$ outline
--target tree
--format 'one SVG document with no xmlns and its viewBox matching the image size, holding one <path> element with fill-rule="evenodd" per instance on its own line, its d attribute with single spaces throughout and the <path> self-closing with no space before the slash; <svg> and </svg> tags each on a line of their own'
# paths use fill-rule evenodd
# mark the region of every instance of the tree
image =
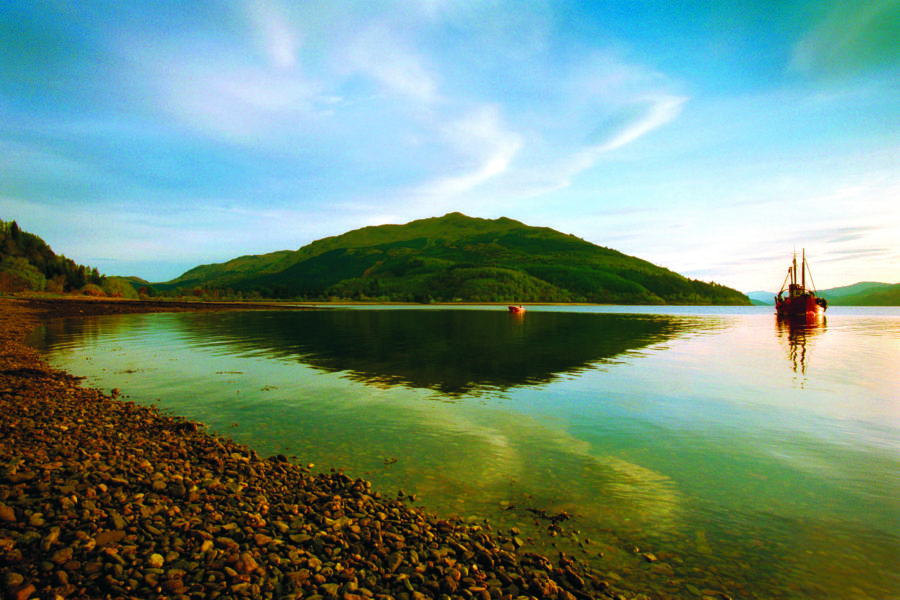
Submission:
<svg viewBox="0 0 900 600">
<path fill-rule="evenodd" d="M 4 275 L 1 289 L 4 291 L 42 291 L 46 283 L 46 279 L 43 274 L 23 257 L 4 257 L 0 263 L 0 272 Z"/>
<path fill-rule="evenodd" d="M 63 293 L 65 290 L 66 276 L 63 274 L 58 274 L 47 280 L 45 290 L 52 293 Z"/>
<path fill-rule="evenodd" d="M 104 277 L 101 287 L 106 294 L 111 297 L 117 298 L 138 299 L 138 294 L 130 283 L 126 279 L 119 277 Z"/>
</svg>

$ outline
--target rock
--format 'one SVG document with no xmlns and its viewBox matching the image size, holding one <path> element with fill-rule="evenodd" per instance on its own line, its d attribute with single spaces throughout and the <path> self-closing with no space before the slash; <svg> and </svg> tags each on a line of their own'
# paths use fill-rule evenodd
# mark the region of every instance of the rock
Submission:
<svg viewBox="0 0 900 600">
<path fill-rule="evenodd" d="M 336 598 L 338 593 L 339 585 L 335 583 L 327 583 L 319 586 L 319 590 L 325 598 Z"/>
<path fill-rule="evenodd" d="M 126 534 L 124 530 L 118 529 L 120 530 L 108 531 L 103 531 L 97 534 L 94 539 L 96 547 L 102 547 L 112 543 L 116 543 L 124 539 Z"/>
<path fill-rule="evenodd" d="M 73 558 L 74 552 L 71 547 L 67 547 L 59 550 L 53 553 L 50 560 L 57 565 L 62 565 L 68 562 Z"/>
<path fill-rule="evenodd" d="M 117 514 L 112 514 L 111 520 L 113 527 L 117 530 L 123 530 L 127 527 L 127 523 L 121 515 Z"/>
<path fill-rule="evenodd" d="M 13 508 L 4 504 L 0 503 L 0 521 L 11 523 L 15 523 L 16 519 L 15 512 Z"/>
<path fill-rule="evenodd" d="M 580 590 L 584 588 L 585 584 L 584 579 L 580 576 L 569 566 L 564 569 L 566 577 L 573 587 Z"/>
<path fill-rule="evenodd" d="M 50 548 L 58 542 L 59 536 L 61 531 L 59 527 L 55 526 L 51 528 L 50 532 L 45 536 L 41 542 L 41 549 L 46 552 L 50 550 Z"/>
<path fill-rule="evenodd" d="M 160 568 L 164 565 L 165 560 L 163 556 L 157 553 L 152 553 L 147 561 L 148 566 L 152 568 Z"/>
<path fill-rule="evenodd" d="M 36 587 L 30 583 L 15 590 L 10 591 L 9 596 L 12 600 L 29 600 L 36 591 Z"/>
<path fill-rule="evenodd" d="M 387 561 L 386 566 L 389 573 L 394 573 L 403 561 L 403 556 L 398 552 L 394 552 L 387 557 Z"/>
<path fill-rule="evenodd" d="M 259 565 L 250 552 L 242 552 L 237 563 L 236 570 L 240 573 L 248 574 L 259 568 Z"/>
</svg>

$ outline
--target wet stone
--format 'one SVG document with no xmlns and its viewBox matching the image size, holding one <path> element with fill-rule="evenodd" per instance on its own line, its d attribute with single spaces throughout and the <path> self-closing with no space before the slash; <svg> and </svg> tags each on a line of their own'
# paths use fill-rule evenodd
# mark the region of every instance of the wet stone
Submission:
<svg viewBox="0 0 900 600">
<path fill-rule="evenodd" d="M 4 504 L 0 504 L 0 521 L 11 523 L 15 523 L 16 519 L 15 512 L 13 508 Z"/>
</svg>

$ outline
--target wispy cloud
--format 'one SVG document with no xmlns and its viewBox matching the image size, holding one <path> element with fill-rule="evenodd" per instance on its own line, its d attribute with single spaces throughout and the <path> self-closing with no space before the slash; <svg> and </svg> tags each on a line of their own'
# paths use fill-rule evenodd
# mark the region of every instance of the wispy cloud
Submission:
<svg viewBox="0 0 900 600">
<path fill-rule="evenodd" d="M 851 261 L 856 261 L 863 258 L 871 259 L 872 258 L 880 258 L 889 256 L 893 253 L 892 249 L 884 247 L 885 248 L 860 248 L 848 249 L 837 251 L 833 251 L 819 261 L 825 263 Z"/>
<path fill-rule="evenodd" d="M 293 67 L 297 62 L 297 53 L 300 46 L 301 38 L 297 27 L 293 25 L 283 7 L 275 3 L 262 0 L 250 0 L 246 7 L 249 19 L 254 28 L 258 42 L 273 64 L 279 68 L 286 69 Z"/>
<path fill-rule="evenodd" d="M 443 128 L 442 135 L 462 157 L 463 162 L 474 163 L 463 172 L 437 179 L 421 186 L 412 194 L 416 197 L 425 197 L 432 200 L 451 199 L 496 176 L 505 172 L 522 146 L 521 136 L 503 126 L 499 109 L 496 105 L 479 108 Z"/>
<path fill-rule="evenodd" d="M 618 110 L 607 118 L 602 125 L 595 130 L 590 139 L 591 145 L 577 155 L 572 167 L 582 170 L 591 166 L 603 154 L 616 150 L 636 141 L 640 138 L 677 118 L 682 110 L 687 97 L 662 95 L 658 97 L 640 99 L 629 105 Z"/>
<path fill-rule="evenodd" d="M 849 227 L 841 228 L 833 232 L 825 241 L 829 243 L 839 243 L 863 239 L 866 235 L 876 228 L 868 226 L 866 227 Z"/>
<path fill-rule="evenodd" d="M 319 96 L 319 84 L 305 78 L 298 72 L 248 64 L 227 51 L 209 51 L 214 58 L 204 57 L 203 61 L 190 59 L 176 48 L 172 53 L 147 65 L 151 81 L 155 84 L 160 109 L 179 119 L 183 123 L 207 133 L 234 141 L 258 143 L 273 135 L 279 139 L 285 128 L 296 129 L 298 122 L 314 115 L 320 102 L 328 103 Z"/>
<path fill-rule="evenodd" d="M 397 29 L 382 23 L 375 23 L 368 26 L 357 34 L 342 54 L 345 61 L 344 66 L 348 74 L 360 73 L 378 83 L 383 91 L 390 94 L 396 94 L 428 103 L 432 102 L 436 99 L 438 86 L 433 69 L 428 67 L 425 57 L 413 49 Z"/>
</svg>

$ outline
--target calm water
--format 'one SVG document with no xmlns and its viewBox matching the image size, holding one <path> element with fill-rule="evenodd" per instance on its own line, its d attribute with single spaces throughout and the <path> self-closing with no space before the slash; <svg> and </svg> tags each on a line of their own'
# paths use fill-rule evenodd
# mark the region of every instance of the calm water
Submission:
<svg viewBox="0 0 900 600">
<path fill-rule="evenodd" d="M 736 598 L 900 599 L 900 310 L 831 309 L 826 320 L 808 324 L 778 323 L 770 309 L 754 308 L 534 307 L 521 318 L 494 307 L 445 308 L 432 307 L 200 314 L 151 314 L 59 321 L 36 332 L 33 340 L 52 364 L 88 377 L 90 385 L 119 389 L 131 399 L 197 420 L 265 454 L 284 453 L 324 471 L 334 467 L 373 481 L 384 493 L 404 490 L 430 511 L 488 522 L 496 529 L 518 527 L 528 546 L 548 553 L 563 550 L 620 581 L 619 587 L 653 591 L 660 597 L 698 598 L 710 589 Z M 528 509 L 574 515 L 555 531 Z"/>
</svg>

